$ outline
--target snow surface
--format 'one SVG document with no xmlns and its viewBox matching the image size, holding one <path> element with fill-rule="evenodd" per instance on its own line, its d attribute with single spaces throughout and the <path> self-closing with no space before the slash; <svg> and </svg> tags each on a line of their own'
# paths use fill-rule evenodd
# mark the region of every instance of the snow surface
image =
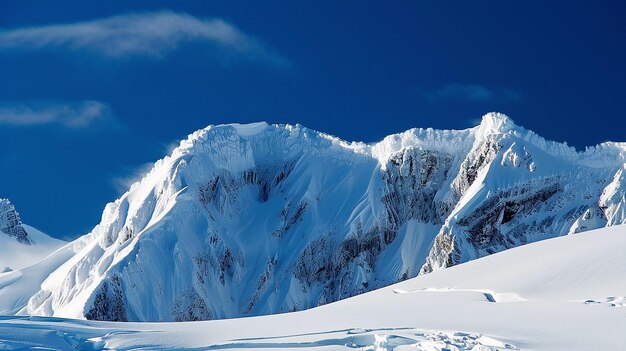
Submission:
<svg viewBox="0 0 626 351">
<path fill-rule="evenodd" d="M 20 312 L 28 303 L 29 299 L 33 297 L 41 288 L 41 284 L 58 268 L 64 263 L 71 259 L 76 252 L 74 247 L 77 243 L 69 243 L 59 249 L 35 264 L 29 266 L 24 268 L 3 273 L 0 273 L 0 314 L 15 314 Z M 21 251 L 25 250 L 21 247 Z"/>
<path fill-rule="evenodd" d="M 23 224 L 21 225 L 26 231 L 30 239 L 35 243 L 31 245 L 25 245 L 10 237 L 5 235 L 0 235 L 0 269 L 3 267 L 9 267 L 13 270 L 18 270 L 34 264 L 40 261 L 67 243 L 64 241 L 53 238 L 30 226 Z"/>
<path fill-rule="evenodd" d="M 0 317 L 0 348 L 4 350 L 40 349 L 51 350 L 122 350 L 175 349 L 214 350 L 438 350 L 620 350 L 626 343 L 626 254 L 626 226 L 616 226 L 543 241 L 512 249 L 450 268 L 441 270 L 365 294 L 305 311 L 248 318 L 182 323 L 135 323 L 101 322 L 45 317 Z"/>
</svg>

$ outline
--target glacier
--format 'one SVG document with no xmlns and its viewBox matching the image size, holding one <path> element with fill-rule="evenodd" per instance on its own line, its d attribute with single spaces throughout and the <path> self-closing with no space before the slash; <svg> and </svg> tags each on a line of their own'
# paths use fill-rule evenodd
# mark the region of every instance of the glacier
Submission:
<svg viewBox="0 0 626 351">
<path fill-rule="evenodd" d="M 299 125 L 237 124 L 210 126 L 193 133 L 117 200 L 106 206 L 100 223 L 89 233 L 66 246 L 30 269 L 34 273 L 15 278 L 0 288 L 0 295 L 10 296 L 29 275 L 27 298 L 0 299 L 0 314 L 21 314 L 117 321 L 190 321 L 252 316 L 302 310 L 326 304 L 532 242 L 624 223 L 626 143 L 604 143 L 579 152 L 565 144 L 549 141 L 515 123 L 502 113 L 485 114 L 479 126 L 464 130 L 413 129 L 387 137 L 376 143 L 349 142 Z"/>
</svg>

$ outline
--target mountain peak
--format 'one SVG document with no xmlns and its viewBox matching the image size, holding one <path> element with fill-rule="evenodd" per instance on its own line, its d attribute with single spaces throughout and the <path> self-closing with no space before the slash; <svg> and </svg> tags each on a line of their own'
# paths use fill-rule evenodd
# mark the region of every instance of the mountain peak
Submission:
<svg viewBox="0 0 626 351">
<path fill-rule="evenodd" d="M 517 126 L 513 120 L 505 114 L 497 112 L 489 112 L 483 116 L 480 125 L 477 127 L 486 134 L 499 133 L 505 133 L 512 130 L 521 128 Z"/>
<path fill-rule="evenodd" d="M 14 206 L 8 199 L 4 199 L 0 198 L 0 232 L 14 238 L 21 243 L 30 245 L 32 242 L 29 238 L 27 233 L 22 226 L 22 223 L 19 215 Z"/>
</svg>

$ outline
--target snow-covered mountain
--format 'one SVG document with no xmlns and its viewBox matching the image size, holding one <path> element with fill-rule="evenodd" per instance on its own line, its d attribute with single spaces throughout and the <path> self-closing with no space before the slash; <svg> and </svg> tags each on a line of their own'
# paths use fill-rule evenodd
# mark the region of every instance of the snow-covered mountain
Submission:
<svg viewBox="0 0 626 351">
<path fill-rule="evenodd" d="M 19 300 L 0 307 L 18 313 L 120 321 L 174 321 L 230 318 L 299 310 L 342 299 L 426 273 L 531 242 L 625 222 L 625 144 L 606 143 L 578 152 L 564 144 L 548 141 L 521 127 L 502 114 L 493 113 L 485 116 L 479 126 L 465 130 L 414 129 L 391 136 L 376 144 L 350 143 L 300 126 L 256 124 L 211 126 L 193 133 L 118 200 L 107 205 L 100 222 L 91 233 L 72 244 L 59 257 L 71 250 L 71 258 L 59 266 L 60 258 L 51 257 L 39 271 L 51 270 L 26 304 Z"/>
<path fill-rule="evenodd" d="M 479 351 L 532 350 L 557 351 L 622 350 L 626 342 L 626 254 L 626 226 L 616 226 L 530 244 L 415 278 L 352 298 L 304 311 L 248 318 L 180 323 L 108 323 L 43 317 L 0 317 L 0 342 L 5 350 L 43 349 L 48 350 L 234 350 L 381 351 Z"/>
<path fill-rule="evenodd" d="M 52 238 L 36 229 L 23 223 L 13 204 L 7 199 L 0 198 L 0 273 L 5 273 L 13 270 L 22 268 L 36 263 L 67 243 L 66 242 Z"/>
</svg>

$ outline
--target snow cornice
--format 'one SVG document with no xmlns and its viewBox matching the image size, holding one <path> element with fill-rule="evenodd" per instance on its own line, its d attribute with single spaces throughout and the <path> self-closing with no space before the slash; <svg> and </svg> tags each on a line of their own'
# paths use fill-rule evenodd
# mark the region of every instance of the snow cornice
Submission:
<svg viewBox="0 0 626 351">
<path fill-rule="evenodd" d="M 170 155 L 156 162 L 153 170 L 146 174 L 140 183 L 154 173 L 154 169 L 165 166 L 175 160 L 203 149 L 218 137 L 227 142 L 241 143 L 242 141 L 261 140 L 265 138 L 276 138 L 279 133 L 282 138 L 295 138 L 297 147 L 308 147 L 312 148 L 342 150 L 376 159 L 383 168 L 389 157 L 408 148 L 430 149 L 454 154 L 459 153 L 464 154 L 470 151 L 475 142 L 488 139 L 501 140 L 508 138 L 515 138 L 531 144 L 554 156 L 572 163 L 592 167 L 620 166 L 624 164 L 626 157 L 626 143 L 608 142 L 588 147 L 583 151 L 578 151 L 567 144 L 548 140 L 518 125 L 504 113 L 490 112 L 483 116 L 480 124 L 473 128 L 458 130 L 442 130 L 430 128 L 415 128 L 387 136 L 381 141 L 372 143 L 350 142 L 335 136 L 307 128 L 299 124 L 269 124 L 265 122 L 259 122 L 247 124 L 236 124 L 210 125 L 194 132 L 180 142 Z M 139 184 L 134 184 L 131 188 Z"/>
</svg>

